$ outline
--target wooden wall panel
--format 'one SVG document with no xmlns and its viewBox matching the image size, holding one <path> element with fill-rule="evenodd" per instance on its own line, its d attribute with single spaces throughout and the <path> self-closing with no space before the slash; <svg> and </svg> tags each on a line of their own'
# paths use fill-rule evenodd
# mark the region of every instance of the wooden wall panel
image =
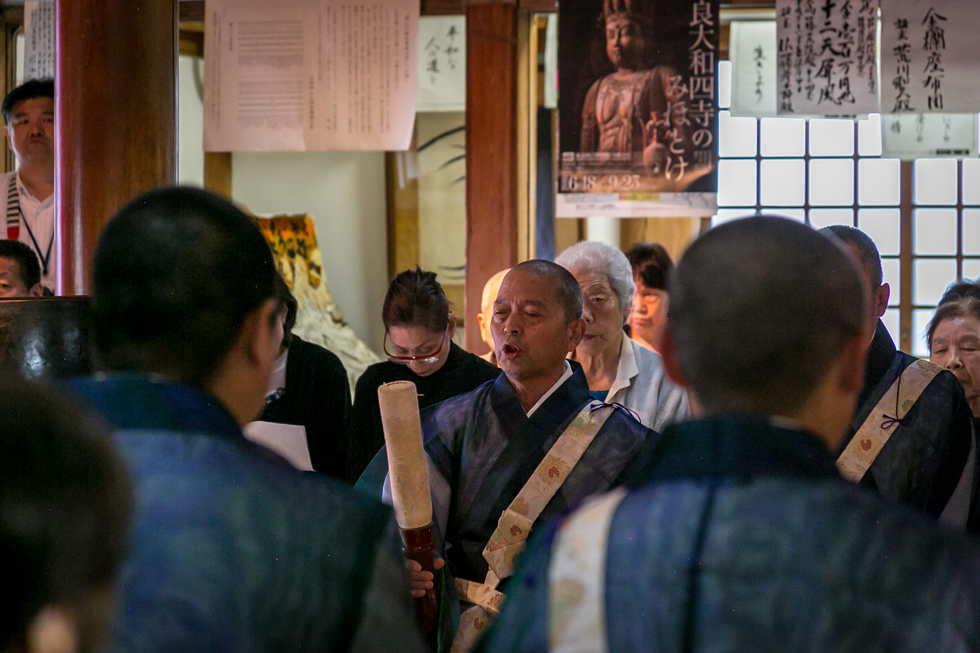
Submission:
<svg viewBox="0 0 980 653">
<path fill-rule="evenodd" d="M 174 0 L 57 0 L 56 38 L 57 62 L 56 118 L 57 132 L 56 175 L 56 213 L 60 218 L 61 255 L 58 290 L 64 294 L 84 294 L 90 291 L 92 259 L 99 232 L 120 206 L 143 191 L 176 182 L 177 150 L 176 110 L 178 1 Z"/>
<path fill-rule="evenodd" d="M 487 280 L 499 270 L 513 266 L 517 261 L 517 134 L 518 8 L 513 4 L 473 4 L 466 8 L 467 26 L 466 173 L 467 195 L 466 293 L 464 310 L 466 324 L 475 326 L 483 288 Z M 466 349 L 479 354 L 487 351 L 476 328 L 467 328 Z"/>
</svg>

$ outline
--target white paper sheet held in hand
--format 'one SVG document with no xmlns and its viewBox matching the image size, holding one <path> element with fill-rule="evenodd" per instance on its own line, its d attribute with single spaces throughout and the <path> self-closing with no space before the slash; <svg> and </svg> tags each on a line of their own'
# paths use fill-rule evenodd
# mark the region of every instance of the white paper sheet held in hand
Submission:
<svg viewBox="0 0 980 653">
<path fill-rule="evenodd" d="M 416 384 L 409 381 L 398 381 L 381 385 L 378 390 L 378 396 L 387 452 L 392 497 L 396 520 L 400 528 L 408 530 L 426 527 L 432 522 L 433 510 L 423 446 Z"/>
<path fill-rule="evenodd" d="M 255 421 L 245 425 L 243 431 L 246 438 L 277 453 L 287 460 L 294 467 L 303 471 L 313 471 L 306 435 L 305 427 L 301 425 L 294 425 L 274 423 L 262 421 Z"/>
<path fill-rule="evenodd" d="M 378 0 L 371 3 L 355 0 L 208 0 L 206 7 L 205 40 L 204 143 L 205 151 L 405 150 L 410 143 L 415 113 L 419 3 L 411 0 Z"/>
</svg>

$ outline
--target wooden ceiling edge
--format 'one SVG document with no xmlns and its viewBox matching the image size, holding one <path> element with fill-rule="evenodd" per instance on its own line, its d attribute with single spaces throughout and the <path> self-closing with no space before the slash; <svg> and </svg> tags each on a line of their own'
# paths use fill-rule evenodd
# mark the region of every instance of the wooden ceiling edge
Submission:
<svg viewBox="0 0 980 653">
<path fill-rule="evenodd" d="M 179 18 L 180 22 L 189 22 L 204 21 L 205 17 L 205 4 L 204 0 L 180 0 L 179 5 Z"/>
</svg>

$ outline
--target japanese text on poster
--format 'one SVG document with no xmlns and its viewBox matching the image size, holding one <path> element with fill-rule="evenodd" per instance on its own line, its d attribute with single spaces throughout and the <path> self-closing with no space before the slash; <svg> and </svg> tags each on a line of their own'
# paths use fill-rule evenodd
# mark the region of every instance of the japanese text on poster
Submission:
<svg viewBox="0 0 980 653">
<path fill-rule="evenodd" d="M 937 114 L 887 114 L 881 116 L 882 146 L 882 156 L 910 160 L 922 157 L 958 157 L 977 156 L 977 114 Z"/>
<path fill-rule="evenodd" d="M 777 41 L 775 21 L 733 21 L 730 27 L 730 43 L 729 50 L 732 63 L 732 91 L 731 112 L 733 116 L 760 117 L 771 117 L 777 115 Z"/>
<path fill-rule="evenodd" d="M 878 111 L 878 85 L 876 60 L 878 0 L 777 0 L 777 80 L 779 93 L 778 112 L 782 114 L 813 115 L 853 115 Z"/>
<path fill-rule="evenodd" d="M 41 79 L 53 79 L 55 75 L 55 4 L 53 0 L 30 0 L 24 3 L 24 80 Z"/>
<path fill-rule="evenodd" d="M 206 151 L 403 150 L 409 146 L 415 114 L 419 4 L 410 0 L 386 0 L 370 3 L 312 0 L 280 0 L 274 4 L 259 0 L 211 0 L 206 4 L 204 145 Z"/>
<path fill-rule="evenodd" d="M 942 113 L 974 113 L 980 110 L 980 86 L 976 82 L 977 3 L 973 0 L 890 0 L 882 8 L 882 35 L 881 66 L 882 76 L 887 82 L 881 93 L 881 112 L 897 114 Z"/>
<path fill-rule="evenodd" d="M 466 84 L 466 37 L 465 16 L 427 16 L 420 19 L 419 31 L 418 84 L 417 111 L 444 111 L 459 112 L 465 110 Z"/>
<path fill-rule="evenodd" d="M 717 153 L 717 118 L 718 0 L 689 0 L 667 3 L 648 0 L 560 0 L 559 51 L 560 174 L 556 213 L 559 217 L 658 215 L 688 216 L 711 215 L 715 212 Z"/>
</svg>

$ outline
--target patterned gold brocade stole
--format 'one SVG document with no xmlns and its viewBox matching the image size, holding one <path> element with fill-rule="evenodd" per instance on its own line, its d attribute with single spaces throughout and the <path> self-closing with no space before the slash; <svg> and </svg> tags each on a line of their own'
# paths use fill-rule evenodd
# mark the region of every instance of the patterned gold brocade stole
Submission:
<svg viewBox="0 0 980 653">
<path fill-rule="evenodd" d="M 845 449 L 837 461 L 836 466 L 843 477 L 854 483 L 859 483 L 888 441 L 897 425 L 902 422 L 924 390 L 942 369 L 924 360 L 917 360 L 906 368 L 885 393 Z M 895 411 L 895 415 L 889 416 L 889 411 Z"/>
<path fill-rule="evenodd" d="M 555 539 L 549 570 L 548 610 L 549 630 L 549 650 L 555 653 L 607 653 L 608 647 L 604 589 L 609 530 L 616 510 L 626 495 L 625 489 L 619 488 L 609 493 L 592 499 L 563 523 Z"/>
<path fill-rule="evenodd" d="M 492 618 L 498 614 L 505 597 L 496 588 L 501 580 L 513 574 L 516 558 L 524 548 L 525 543 L 533 524 L 567 478 L 615 408 L 610 406 L 593 407 L 600 402 L 589 402 L 573 420 L 544 457 L 513 501 L 502 513 L 497 526 L 483 551 L 490 568 L 483 584 L 457 578 L 455 587 L 461 599 L 474 605 L 463 612 L 450 653 L 464 653 L 471 651 Z"/>
</svg>

